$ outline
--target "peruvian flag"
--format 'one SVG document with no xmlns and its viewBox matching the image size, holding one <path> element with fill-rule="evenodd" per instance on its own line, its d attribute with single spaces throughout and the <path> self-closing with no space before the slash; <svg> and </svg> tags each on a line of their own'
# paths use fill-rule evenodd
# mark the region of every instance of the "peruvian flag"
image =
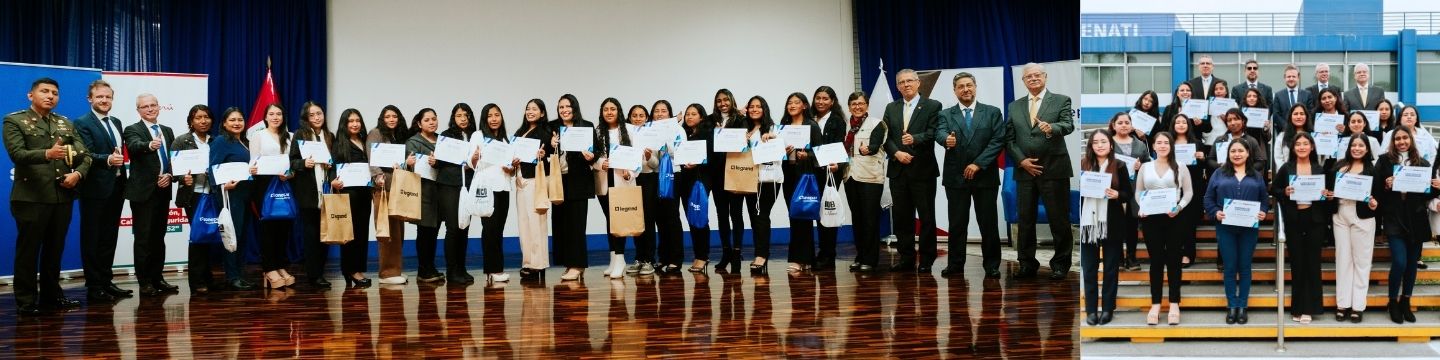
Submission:
<svg viewBox="0 0 1440 360">
<path fill-rule="evenodd" d="M 278 103 L 279 101 L 278 93 L 275 88 L 272 73 L 270 68 L 267 63 L 265 78 L 258 95 L 254 106 L 247 122 L 248 132 L 252 132 L 265 128 L 264 121 L 266 108 L 271 104 Z"/>
</svg>

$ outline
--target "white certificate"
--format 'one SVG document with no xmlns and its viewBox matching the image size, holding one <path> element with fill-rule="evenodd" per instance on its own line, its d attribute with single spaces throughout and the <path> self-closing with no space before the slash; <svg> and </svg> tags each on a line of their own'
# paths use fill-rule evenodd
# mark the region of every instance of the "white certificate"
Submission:
<svg viewBox="0 0 1440 360">
<path fill-rule="evenodd" d="M 370 167 L 368 163 L 342 163 L 336 165 L 336 178 L 346 187 L 356 187 L 371 186 L 371 178 Z"/>
<path fill-rule="evenodd" d="M 323 141 L 315 141 L 297 140 L 302 158 L 311 160 L 316 163 L 330 163 L 333 161 L 329 150 Z"/>
<path fill-rule="evenodd" d="M 1429 167 L 1411 166 L 1402 166 L 1396 165 L 1393 174 L 1394 178 L 1392 189 L 1399 192 L 1418 193 L 1428 193 L 1430 188 Z"/>
<path fill-rule="evenodd" d="M 1331 132 L 1321 132 L 1314 135 L 1315 144 L 1314 151 L 1316 155 L 1323 156 L 1337 157 L 1337 153 L 1339 149 L 1339 144 L 1340 140 L 1338 134 Z"/>
<path fill-rule="evenodd" d="M 209 155 L 208 150 L 202 149 L 192 149 L 173 152 L 171 158 L 171 170 L 172 174 L 180 175 L 187 174 L 204 174 L 209 167 Z"/>
<path fill-rule="evenodd" d="M 1329 114 L 1321 113 L 1315 115 L 1316 122 L 1314 128 L 1318 132 L 1336 132 L 1336 127 L 1341 125 L 1343 121 L 1343 116 L 1338 114 Z"/>
<path fill-rule="evenodd" d="M 1190 99 L 1185 101 L 1180 112 L 1191 119 L 1202 119 L 1207 115 L 1209 108 L 1209 103 L 1207 100 L 1197 99 Z"/>
<path fill-rule="evenodd" d="M 1081 186 L 1081 197 L 1104 199 L 1106 198 L 1106 192 L 1109 188 L 1111 183 L 1111 174 L 1102 172 L 1083 171 L 1080 178 Z"/>
<path fill-rule="evenodd" d="M 1243 112 L 1247 119 L 1246 126 L 1250 128 L 1264 128 L 1265 124 L 1269 122 L 1270 120 L 1269 110 L 1267 108 L 1257 107 L 1245 108 Z"/>
<path fill-rule="evenodd" d="M 811 133 L 810 125 L 779 125 L 779 136 L 783 139 L 785 144 L 796 149 L 806 149 L 810 147 Z"/>
<path fill-rule="evenodd" d="M 480 161 L 488 164 L 504 166 L 509 166 L 515 157 L 510 143 L 489 138 L 486 138 L 482 148 Z"/>
<path fill-rule="evenodd" d="M 714 147 L 714 152 L 723 152 L 727 153 L 744 152 L 749 144 L 746 129 L 714 129 L 714 138 L 715 142 Z"/>
<path fill-rule="evenodd" d="M 815 157 L 819 166 L 827 166 L 831 164 L 847 163 L 849 159 L 846 153 L 843 142 L 837 142 L 818 146 L 813 149 Z"/>
<path fill-rule="evenodd" d="M 585 151 L 594 152 L 594 129 L 591 127 L 562 127 L 560 140 L 561 144 L 561 150 L 566 152 L 573 151 Z"/>
<path fill-rule="evenodd" d="M 1132 125 L 1135 129 L 1147 134 L 1152 131 L 1157 123 L 1157 119 L 1144 112 L 1137 109 L 1133 109 L 1129 113 Z"/>
<path fill-rule="evenodd" d="M 638 127 L 629 127 L 629 133 L 633 146 L 644 149 L 659 150 L 667 143 L 661 130 L 650 126 L 640 126 Z"/>
<path fill-rule="evenodd" d="M 284 155 L 270 155 L 259 157 L 256 161 L 255 165 L 257 169 L 256 175 L 281 175 L 290 169 L 290 163 L 288 157 Z"/>
<path fill-rule="evenodd" d="M 1335 184 L 1334 195 L 1338 198 L 1364 202 L 1370 200 L 1373 177 L 1368 175 L 1350 174 L 1343 173 L 1338 175 Z"/>
<path fill-rule="evenodd" d="M 677 144 L 685 139 L 685 133 L 683 128 L 680 123 L 679 118 L 673 118 L 655 120 L 646 124 L 647 129 L 655 134 L 656 137 L 660 138 L 664 146 L 672 146 Z"/>
<path fill-rule="evenodd" d="M 520 162 L 532 164 L 536 162 L 541 144 L 540 140 L 526 137 L 517 137 L 512 140 L 511 149 L 515 156 Z"/>
<path fill-rule="evenodd" d="M 1235 100 L 1230 98 L 1214 98 L 1209 101 L 1209 114 L 1216 117 L 1221 116 L 1229 110 L 1237 107 Z"/>
<path fill-rule="evenodd" d="M 1215 143 L 1212 149 L 1213 153 L 1213 159 L 1218 163 L 1222 164 L 1226 161 L 1228 161 L 1228 152 L 1230 141 L 1221 141 Z"/>
<path fill-rule="evenodd" d="M 1174 152 L 1177 162 L 1188 166 L 1191 165 L 1195 165 L 1197 161 L 1195 154 L 1197 150 L 1196 148 L 1196 144 L 1190 143 L 1185 144 L 1180 144 L 1174 145 Z"/>
<path fill-rule="evenodd" d="M 423 179 L 435 180 L 436 174 L 435 168 L 429 164 L 428 160 L 431 156 L 423 154 L 415 154 L 416 159 L 412 170 Z"/>
<path fill-rule="evenodd" d="M 707 149 L 707 141 L 703 140 L 696 140 L 694 141 L 684 141 L 679 144 L 674 154 L 674 161 L 679 164 L 685 165 L 700 164 L 706 163 L 708 158 Z"/>
<path fill-rule="evenodd" d="M 1123 155 L 1115 152 L 1114 156 L 1116 159 L 1124 163 L 1124 166 L 1130 178 L 1133 179 L 1135 175 L 1135 169 L 1134 167 L 1138 159 L 1134 157 Z"/>
<path fill-rule="evenodd" d="M 405 162 L 405 145 L 396 144 L 372 143 L 369 157 L 371 166 L 385 168 L 393 168 Z"/>
<path fill-rule="evenodd" d="M 473 143 L 466 141 L 441 135 L 443 136 L 437 136 L 437 142 L 435 145 L 434 155 L 437 160 L 453 164 L 464 164 L 468 163 L 474 151 Z"/>
<path fill-rule="evenodd" d="M 1379 131 L 1380 125 L 1379 112 L 1375 110 L 1359 110 L 1366 118 L 1369 125 L 1369 131 Z"/>
<path fill-rule="evenodd" d="M 1259 228 L 1259 213 L 1262 205 L 1256 201 L 1225 199 L 1222 210 L 1225 214 L 1225 218 L 1221 224 L 1240 227 Z"/>
<path fill-rule="evenodd" d="M 1138 211 L 1141 216 L 1145 216 L 1159 214 L 1165 214 L 1171 212 L 1178 212 L 1179 192 L 1177 188 L 1168 188 L 1164 189 L 1150 190 L 1141 191 L 1138 200 L 1139 207 Z"/>
<path fill-rule="evenodd" d="M 1293 201 L 1305 203 L 1316 201 L 1325 200 L 1322 192 L 1325 187 L 1325 179 L 1324 175 L 1290 175 L 1290 185 L 1294 191 L 1290 197 Z"/>
<path fill-rule="evenodd" d="M 609 165 L 611 168 L 629 170 L 637 172 L 641 171 L 643 160 L 643 149 L 635 147 L 620 145 L 612 147 L 609 156 Z"/>
<path fill-rule="evenodd" d="M 786 159 L 785 142 L 782 140 L 761 141 L 753 147 L 753 161 L 757 164 L 763 164 L 770 163 Z"/>
<path fill-rule="evenodd" d="M 231 162 L 216 165 L 212 168 L 215 184 L 224 184 L 233 181 L 246 181 L 252 179 L 249 170 L 251 164 L 243 162 Z"/>
</svg>

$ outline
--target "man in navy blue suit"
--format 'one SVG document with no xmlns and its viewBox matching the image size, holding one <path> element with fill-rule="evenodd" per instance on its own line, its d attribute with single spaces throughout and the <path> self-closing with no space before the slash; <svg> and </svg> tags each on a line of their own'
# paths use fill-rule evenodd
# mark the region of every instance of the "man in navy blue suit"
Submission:
<svg viewBox="0 0 1440 360">
<path fill-rule="evenodd" d="M 123 167 L 121 121 L 108 114 L 112 108 L 114 91 L 105 80 L 97 80 L 90 85 L 87 98 L 92 110 L 75 119 L 75 125 L 86 147 L 94 150 L 89 155 L 93 164 L 80 184 L 80 221 L 81 251 L 87 297 L 91 301 L 111 302 L 119 298 L 132 296 L 133 291 L 119 288 L 111 282 L 121 213 L 124 202 L 123 191 L 128 179 Z"/>
<path fill-rule="evenodd" d="M 1271 111 L 1272 123 L 1277 131 L 1282 131 L 1288 123 L 1288 113 L 1290 108 L 1295 104 L 1311 104 L 1313 92 L 1299 87 L 1299 69 L 1293 65 L 1287 65 L 1284 71 L 1284 76 L 1286 87 L 1275 91 L 1273 95 L 1272 107 Z"/>
</svg>

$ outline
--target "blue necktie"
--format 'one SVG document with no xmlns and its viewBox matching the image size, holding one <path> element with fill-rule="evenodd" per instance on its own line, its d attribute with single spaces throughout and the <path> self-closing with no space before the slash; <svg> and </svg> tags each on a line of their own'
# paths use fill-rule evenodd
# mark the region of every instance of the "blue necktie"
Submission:
<svg viewBox="0 0 1440 360">
<path fill-rule="evenodd" d="M 160 174 L 166 174 L 170 172 L 169 169 L 168 152 L 166 149 L 166 145 L 163 139 L 163 136 L 159 128 L 158 124 L 152 124 L 151 127 L 154 138 L 162 141 L 159 149 L 159 153 L 161 162 L 160 167 Z"/>
<path fill-rule="evenodd" d="M 967 109 L 963 109 L 966 122 L 966 127 L 967 131 L 972 129 L 972 109 L 971 109 L 965 108 Z"/>
</svg>

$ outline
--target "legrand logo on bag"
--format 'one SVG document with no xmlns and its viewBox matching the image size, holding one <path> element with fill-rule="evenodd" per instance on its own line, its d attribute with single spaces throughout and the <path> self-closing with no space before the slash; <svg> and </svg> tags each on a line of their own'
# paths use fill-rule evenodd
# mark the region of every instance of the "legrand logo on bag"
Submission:
<svg viewBox="0 0 1440 360">
<path fill-rule="evenodd" d="M 269 198 L 277 200 L 288 200 L 291 198 L 291 194 L 287 193 L 271 193 L 270 195 L 269 193 Z"/>
<path fill-rule="evenodd" d="M 755 167 L 755 166 L 730 165 L 732 170 L 741 171 L 754 171 Z"/>
<path fill-rule="evenodd" d="M 348 219 L 350 215 L 346 214 L 329 214 L 330 219 L 335 220 L 339 220 Z"/>
<path fill-rule="evenodd" d="M 402 196 L 411 197 L 418 197 L 421 195 L 417 192 L 416 192 L 405 190 L 400 190 L 399 192 Z"/>
<path fill-rule="evenodd" d="M 637 207 L 632 206 L 630 207 L 617 207 L 613 208 L 613 212 L 617 212 L 621 213 L 628 212 L 635 212 L 639 210 L 639 208 Z"/>
<path fill-rule="evenodd" d="M 838 208 L 837 203 L 836 201 L 825 201 L 824 203 L 823 201 L 823 206 L 824 210 L 830 211 L 834 211 Z"/>
</svg>

